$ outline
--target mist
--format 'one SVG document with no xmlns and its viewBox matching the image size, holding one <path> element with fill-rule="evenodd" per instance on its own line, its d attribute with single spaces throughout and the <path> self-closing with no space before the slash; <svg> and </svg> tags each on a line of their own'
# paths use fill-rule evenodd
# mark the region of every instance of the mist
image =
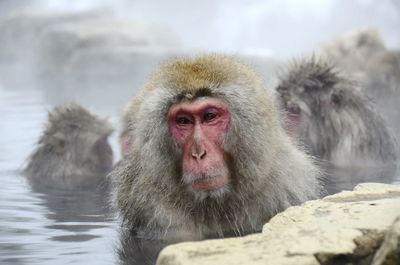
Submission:
<svg viewBox="0 0 400 265">
<path fill-rule="evenodd" d="M 332 0 L 291 0 L 281 1 L 277 0 L 261 1 L 252 0 L 190 1 L 181 0 L 161 1 L 154 1 L 140 0 L 136 1 L 122 0 L 118 1 L 106 0 L 25 0 L 23 1 L 1 1 L 0 8 L 2 16 L 23 9 L 36 9 L 52 11 L 84 11 L 92 9 L 110 9 L 118 18 L 134 21 L 166 26 L 173 30 L 179 37 L 184 48 L 211 51 L 234 53 L 256 53 L 273 54 L 280 57 L 288 57 L 300 55 L 311 52 L 318 45 L 344 32 L 357 30 L 361 28 L 372 27 L 379 30 L 388 48 L 400 47 L 400 34 L 398 34 L 398 25 L 400 25 L 400 6 L 396 0 L 375 1 L 369 0 L 338 1 Z"/>
</svg>

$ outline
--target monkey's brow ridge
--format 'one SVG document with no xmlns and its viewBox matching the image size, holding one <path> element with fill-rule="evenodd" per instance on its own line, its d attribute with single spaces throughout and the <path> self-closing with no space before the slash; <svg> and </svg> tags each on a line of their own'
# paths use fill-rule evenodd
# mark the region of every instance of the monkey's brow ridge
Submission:
<svg viewBox="0 0 400 265">
<path fill-rule="evenodd" d="M 179 101 L 185 99 L 195 99 L 200 97 L 211 96 L 212 96 L 212 93 L 210 89 L 205 87 L 206 88 L 200 88 L 196 91 L 194 95 L 193 94 L 191 91 L 185 91 L 177 95 L 178 102 Z"/>
</svg>

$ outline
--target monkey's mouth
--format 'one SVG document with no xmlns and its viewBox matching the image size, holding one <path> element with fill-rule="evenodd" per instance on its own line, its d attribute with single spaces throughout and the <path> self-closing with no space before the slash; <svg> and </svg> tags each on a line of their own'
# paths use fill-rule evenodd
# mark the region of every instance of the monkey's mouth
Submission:
<svg viewBox="0 0 400 265">
<path fill-rule="evenodd" d="M 229 180 L 228 176 L 226 175 L 221 175 L 217 176 L 209 177 L 204 177 L 198 178 L 193 181 L 191 185 L 194 191 L 214 191 L 219 189 L 223 187 L 228 184 Z"/>
</svg>

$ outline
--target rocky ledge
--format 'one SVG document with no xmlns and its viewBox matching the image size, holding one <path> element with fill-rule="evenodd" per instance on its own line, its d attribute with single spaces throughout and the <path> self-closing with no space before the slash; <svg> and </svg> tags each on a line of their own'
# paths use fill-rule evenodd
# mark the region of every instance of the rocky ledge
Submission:
<svg viewBox="0 0 400 265">
<path fill-rule="evenodd" d="M 390 265 L 400 264 L 400 186 L 395 185 L 372 183 L 359 184 L 353 191 L 344 191 L 334 195 L 328 196 L 320 200 L 310 201 L 300 206 L 291 207 L 274 217 L 265 225 L 261 234 L 256 234 L 238 238 L 211 240 L 196 242 L 181 243 L 167 247 L 161 252 L 157 261 L 157 265 L 210 264 L 236 264 L 240 265 L 249 264 L 287 264 L 300 265 L 357 264 Z"/>
</svg>

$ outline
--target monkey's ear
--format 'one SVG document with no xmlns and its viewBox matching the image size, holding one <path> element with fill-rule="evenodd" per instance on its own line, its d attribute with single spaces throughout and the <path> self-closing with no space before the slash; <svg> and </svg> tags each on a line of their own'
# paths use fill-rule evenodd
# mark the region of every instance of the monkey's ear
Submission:
<svg viewBox="0 0 400 265">
<path fill-rule="evenodd" d="M 64 153 L 65 149 L 66 142 L 66 138 L 64 134 L 60 132 L 58 132 L 54 134 L 48 139 L 48 142 L 52 147 L 55 152 L 60 155 Z"/>
</svg>

